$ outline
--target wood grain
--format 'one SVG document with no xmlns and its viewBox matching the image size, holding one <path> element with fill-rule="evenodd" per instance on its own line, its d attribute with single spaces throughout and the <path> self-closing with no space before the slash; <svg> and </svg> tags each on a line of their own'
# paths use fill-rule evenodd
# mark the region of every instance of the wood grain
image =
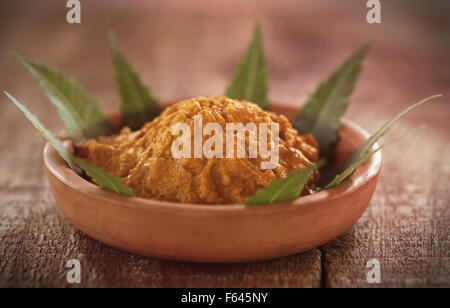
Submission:
<svg viewBox="0 0 450 308">
<path fill-rule="evenodd" d="M 344 235 L 324 246 L 306 253 L 266 262 L 229 265 L 185 264 L 135 256 L 100 244 L 73 228 L 56 207 L 43 172 L 41 151 L 44 143 L 16 109 L 4 99 L 0 98 L 0 277 L 0 287 L 67 287 L 65 262 L 78 257 L 82 268 L 82 287 L 129 287 L 133 286 L 168 287 L 372 287 L 366 280 L 366 262 L 374 257 L 381 261 L 382 286 L 450 287 L 449 211 L 450 155 L 450 105 L 447 97 L 450 91 L 450 50 L 448 17 L 426 9 L 419 10 L 405 9 L 405 2 L 383 5 L 383 24 L 371 26 L 365 22 L 366 7 L 358 2 L 339 3 L 328 1 L 293 2 L 285 0 L 273 2 L 241 1 L 221 2 L 198 0 L 193 4 L 177 1 L 132 1 L 125 7 L 118 1 L 96 1 L 83 4 L 82 25 L 65 24 L 65 9 L 61 2 L 49 1 L 38 4 L 27 1 L 3 1 L 0 10 L 0 85 L 29 107 L 53 131 L 63 126 L 31 77 L 6 53 L 13 50 L 36 61 L 55 67 L 77 79 L 93 97 L 97 97 L 104 108 L 111 108 L 118 104 L 105 34 L 110 28 L 115 30 L 123 50 L 155 94 L 163 100 L 223 92 L 251 34 L 253 20 L 261 19 L 270 72 L 270 96 L 274 99 L 300 105 L 321 79 L 349 54 L 369 39 L 375 43 L 364 69 L 346 117 L 373 131 L 405 106 L 432 94 L 443 93 L 446 98 L 424 106 L 397 125 L 393 135 L 398 135 L 424 123 L 428 127 L 385 149 L 383 170 L 377 190 L 368 210 L 357 224 Z"/>
</svg>

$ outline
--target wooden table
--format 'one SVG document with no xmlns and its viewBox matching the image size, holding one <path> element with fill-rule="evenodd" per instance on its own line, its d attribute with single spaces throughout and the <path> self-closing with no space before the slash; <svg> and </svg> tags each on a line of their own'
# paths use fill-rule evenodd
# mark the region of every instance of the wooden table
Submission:
<svg viewBox="0 0 450 308">
<path fill-rule="evenodd" d="M 251 1 L 179 1 L 126 1 L 82 1 L 82 22 L 79 26 L 65 23 L 65 1 L 3 1 L 0 5 L 0 85 L 29 107 L 53 132 L 62 126 L 51 105 L 25 70 L 6 53 L 11 50 L 72 75 L 107 109 L 118 105 L 106 36 L 108 29 L 115 29 L 123 50 L 156 96 L 162 100 L 223 92 L 249 40 L 255 18 L 261 19 L 270 70 L 271 99 L 301 105 L 308 92 L 341 61 L 366 41 L 372 40 L 375 44 L 367 61 L 347 115 L 349 119 L 373 131 L 403 108 L 429 95 L 443 93 L 445 98 L 424 106 L 399 123 L 391 135 L 399 135 L 423 124 L 427 127 L 384 149 L 383 170 L 376 193 L 367 211 L 354 227 L 327 245 L 305 253 L 265 262 L 228 265 L 187 264 L 142 257 L 107 247 L 76 230 L 63 216 L 54 202 L 43 169 L 41 152 L 44 142 L 6 98 L 0 98 L 0 287 L 71 287 L 340 287 L 405 286 L 409 287 L 450 286 L 449 208 L 450 192 L 450 108 L 448 96 L 450 88 L 450 49 L 448 16 L 438 9 L 434 11 L 423 7 L 414 11 L 409 2 L 383 3 L 381 25 L 367 25 L 365 2 L 308 1 L 304 3 L 285 0 L 273 2 Z M 66 281 L 68 259 L 80 259 L 83 279 L 80 285 L 69 285 Z M 366 262 L 374 257 L 381 262 L 381 285 L 368 284 Z"/>
</svg>

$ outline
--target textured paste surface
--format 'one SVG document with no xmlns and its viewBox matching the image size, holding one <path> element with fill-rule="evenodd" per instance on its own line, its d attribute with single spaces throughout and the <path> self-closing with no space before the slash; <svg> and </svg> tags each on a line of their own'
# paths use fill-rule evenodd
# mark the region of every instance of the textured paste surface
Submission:
<svg viewBox="0 0 450 308">
<path fill-rule="evenodd" d="M 299 136 L 286 117 L 265 111 L 253 103 L 235 100 L 224 97 L 211 96 L 213 97 L 199 97 L 182 101 L 165 109 L 161 115 L 134 132 L 125 127 L 117 135 L 90 140 L 77 147 L 77 154 L 114 175 L 121 177 L 125 184 L 133 189 L 137 196 L 162 200 L 187 203 L 226 204 L 241 203 L 254 194 L 257 189 L 267 186 L 273 179 L 285 177 L 287 173 L 311 164 L 318 159 L 318 145 L 312 135 Z M 174 159 L 171 152 L 172 143 L 178 136 L 171 135 L 171 127 L 175 124 L 181 122 L 189 124 L 193 133 L 194 129 L 194 119 L 195 115 L 201 115 L 203 127 L 212 122 L 222 125 L 225 140 L 226 123 L 255 123 L 267 123 L 270 137 L 270 123 L 279 123 L 279 161 L 275 168 L 265 170 L 260 168 L 261 157 L 248 158 L 248 134 L 246 134 L 246 158 L 206 158 L 186 158 Z M 318 181 L 319 175 L 316 171 L 311 177 L 303 193 L 307 193 L 311 185 Z M 191 141 L 192 149 L 194 145 L 194 135 L 192 132 Z M 203 134 L 203 142 L 211 137 Z"/>
</svg>

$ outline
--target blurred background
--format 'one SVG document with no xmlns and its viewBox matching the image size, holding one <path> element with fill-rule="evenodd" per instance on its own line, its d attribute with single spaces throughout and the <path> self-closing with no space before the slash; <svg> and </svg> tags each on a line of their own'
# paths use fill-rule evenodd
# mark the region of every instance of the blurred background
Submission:
<svg viewBox="0 0 450 308">
<path fill-rule="evenodd" d="M 75 77 L 90 94 L 98 98 L 102 105 L 114 106 L 118 104 L 106 35 L 109 30 L 114 30 L 125 54 L 157 97 L 163 100 L 176 98 L 223 93 L 238 62 L 245 52 L 256 20 L 261 20 L 270 74 L 270 95 L 271 99 L 301 104 L 307 93 L 313 91 L 318 82 L 346 57 L 367 41 L 373 41 L 374 45 L 354 98 L 357 104 L 374 104 L 411 103 L 427 95 L 448 90 L 450 82 L 450 5 L 448 1 L 417 1 L 407 0 L 381 1 L 382 24 L 367 24 L 366 17 L 368 10 L 365 0 L 332 1 L 324 0 L 226 0 L 193 0 L 189 1 L 161 0 L 81 0 L 81 24 L 67 24 L 66 19 L 66 0 L 48 0 L 32 1 L 0 1 L 0 63 L 2 68 L 0 86 L 19 96 L 27 104 L 33 104 L 29 97 L 43 98 L 30 76 L 7 54 L 11 49 L 39 63 L 58 68 L 64 73 Z"/>
<path fill-rule="evenodd" d="M 57 211 L 44 174 L 41 152 L 44 142 L 17 109 L 1 93 L 0 98 L 0 216 L 0 286 L 60 286 L 65 276 L 63 253 L 83 259 L 92 278 L 85 286 L 264 286 L 366 286 L 365 265 L 368 259 L 375 257 L 383 261 L 383 286 L 449 286 L 450 254 L 449 232 L 450 218 L 450 120 L 450 4 L 448 0 L 381 0 L 381 24 L 367 24 L 367 0 L 193 0 L 189 1 L 161 0 L 81 0 L 81 24 L 67 24 L 66 19 L 66 0 L 1 0 L 0 8 L 0 89 L 9 91 L 38 116 L 54 133 L 62 128 L 62 123 L 32 77 L 8 53 L 12 50 L 36 62 L 59 69 L 68 76 L 72 76 L 105 108 L 117 108 L 119 100 L 116 90 L 107 40 L 107 31 L 115 31 L 122 51 L 157 98 L 164 100 L 223 93 L 247 47 L 256 20 L 261 21 L 269 71 L 270 99 L 300 106 L 323 78 L 364 43 L 372 41 L 374 45 L 367 59 L 346 117 L 372 132 L 404 108 L 430 95 L 442 93 L 445 98 L 424 105 L 397 124 L 392 135 L 399 135 L 422 124 L 428 127 L 384 149 L 383 171 L 371 205 L 357 225 L 335 241 L 304 254 L 254 265 L 218 266 L 184 265 L 133 256 L 101 245 L 80 233 Z"/>
<path fill-rule="evenodd" d="M 117 108 L 119 100 L 116 90 L 107 39 L 107 31 L 114 30 L 124 53 L 157 98 L 167 100 L 204 95 L 223 94 L 239 61 L 243 57 L 251 36 L 255 21 L 261 21 L 269 71 L 270 99 L 300 106 L 311 91 L 341 62 L 363 44 L 369 41 L 374 43 L 363 70 L 346 117 L 373 131 L 404 107 L 427 96 L 439 93 L 448 94 L 450 89 L 450 6 L 447 0 L 424 1 L 410 0 L 381 1 L 381 24 L 370 24 L 365 20 L 368 9 L 365 0 L 332 1 L 328 0 L 226 0 L 196 0 L 186 1 L 166 0 L 128 1 L 110 0 L 81 0 L 81 24 L 67 24 L 66 19 L 66 0 L 46 0 L 34 1 L 0 1 L 0 89 L 9 91 L 32 110 L 52 130 L 63 127 L 53 109 L 32 78 L 8 53 L 12 50 L 36 62 L 60 69 L 65 74 L 73 77 L 105 108 Z M 400 131 L 409 129 L 429 120 L 428 132 L 447 140 L 446 133 L 450 127 L 448 120 L 450 114 L 449 101 L 439 103 L 432 103 L 422 108 L 398 126 Z M 2 94 L 0 98 L 0 119 L 3 127 L 11 127 L 24 120 Z M 28 136 L 17 130 L 0 130 L 0 140 L 8 141 Z"/>
</svg>

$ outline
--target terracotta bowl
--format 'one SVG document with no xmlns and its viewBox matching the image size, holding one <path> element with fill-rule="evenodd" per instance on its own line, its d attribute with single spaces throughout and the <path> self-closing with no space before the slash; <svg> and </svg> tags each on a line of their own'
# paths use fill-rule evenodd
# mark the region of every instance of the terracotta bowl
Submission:
<svg viewBox="0 0 450 308">
<path fill-rule="evenodd" d="M 358 169 L 351 178 L 335 188 L 287 202 L 260 206 L 225 205 L 201 205 L 174 203 L 135 197 L 126 197 L 104 190 L 80 177 L 70 169 L 51 147 L 47 144 L 44 150 L 44 161 L 50 185 L 57 203 L 62 212 L 79 230 L 108 245 L 137 254 L 172 260 L 197 262 L 224 263 L 253 261 L 270 259 L 294 254 L 320 246 L 337 237 L 353 226 L 365 210 L 374 192 L 381 166 L 382 157 L 379 151 L 372 159 Z M 341 139 L 336 148 L 337 158 L 342 159 L 349 156 L 354 149 L 368 138 L 368 132 L 345 120 L 340 134 Z M 275 112 L 283 114 L 291 119 L 297 112 L 296 108 L 277 103 L 273 108 Z M 120 125 L 120 115 L 116 112 L 111 119 L 116 126 Z"/>
</svg>

